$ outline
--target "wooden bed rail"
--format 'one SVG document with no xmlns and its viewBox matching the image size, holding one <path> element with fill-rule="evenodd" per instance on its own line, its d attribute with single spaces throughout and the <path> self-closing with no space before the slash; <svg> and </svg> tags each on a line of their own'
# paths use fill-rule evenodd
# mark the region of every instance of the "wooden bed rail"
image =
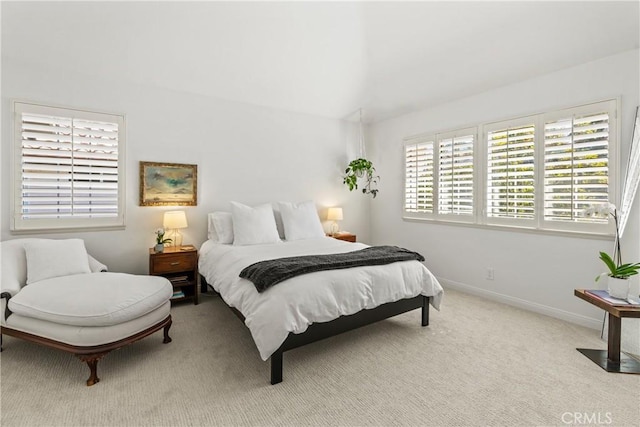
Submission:
<svg viewBox="0 0 640 427">
<path fill-rule="evenodd" d="M 332 321 L 312 324 L 304 333 L 298 334 L 290 333 L 281 346 L 270 356 L 271 366 L 271 384 L 281 383 L 283 379 L 283 353 L 289 350 L 327 338 L 383 320 L 419 308 L 423 309 L 421 323 L 423 327 L 429 325 L 429 307 L 430 297 L 419 295 L 415 297 L 384 304 L 372 309 L 365 309 L 352 315 L 342 316 Z M 244 322 L 244 316 L 235 308 L 229 307 L 234 313 L 238 317 Z M 206 284 L 206 279 L 201 275 L 201 283 Z"/>
</svg>

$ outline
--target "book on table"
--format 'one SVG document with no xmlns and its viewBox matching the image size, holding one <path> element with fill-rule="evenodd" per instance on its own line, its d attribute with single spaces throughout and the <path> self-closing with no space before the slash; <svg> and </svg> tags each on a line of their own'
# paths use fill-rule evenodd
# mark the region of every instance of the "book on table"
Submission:
<svg viewBox="0 0 640 427">
<path fill-rule="evenodd" d="M 190 284 L 189 281 L 188 276 L 177 276 L 173 277 L 170 277 L 169 280 L 171 283 L 173 287 L 181 286 L 185 286 Z"/>
<path fill-rule="evenodd" d="M 629 299 L 626 300 L 617 298 L 610 296 L 606 290 L 585 290 L 585 292 L 589 294 L 597 297 L 615 306 L 626 307 L 640 307 L 640 301 L 636 301 Z"/>
</svg>

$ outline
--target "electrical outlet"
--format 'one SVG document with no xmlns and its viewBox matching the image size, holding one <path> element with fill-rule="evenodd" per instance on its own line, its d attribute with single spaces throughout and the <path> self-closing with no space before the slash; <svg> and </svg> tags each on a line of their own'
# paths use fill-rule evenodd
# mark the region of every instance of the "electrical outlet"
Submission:
<svg viewBox="0 0 640 427">
<path fill-rule="evenodd" d="M 487 267 L 486 274 L 486 279 L 489 280 L 494 280 L 494 269 L 490 267 Z"/>
</svg>

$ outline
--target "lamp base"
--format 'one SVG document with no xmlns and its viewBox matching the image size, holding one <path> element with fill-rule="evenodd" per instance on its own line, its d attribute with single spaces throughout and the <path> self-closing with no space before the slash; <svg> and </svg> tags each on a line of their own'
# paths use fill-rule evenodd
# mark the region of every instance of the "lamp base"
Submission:
<svg viewBox="0 0 640 427">
<path fill-rule="evenodd" d="M 330 228 L 331 235 L 335 235 L 338 234 L 339 230 L 339 227 L 336 221 L 333 221 L 332 225 L 331 223 L 331 230 Z"/>
<path fill-rule="evenodd" d="M 182 234 L 180 233 L 178 229 L 174 229 L 173 231 L 172 240 L 172 246 L 177 247 L 178 247 L 182 246 L 183 238 Z"/>
</svg>

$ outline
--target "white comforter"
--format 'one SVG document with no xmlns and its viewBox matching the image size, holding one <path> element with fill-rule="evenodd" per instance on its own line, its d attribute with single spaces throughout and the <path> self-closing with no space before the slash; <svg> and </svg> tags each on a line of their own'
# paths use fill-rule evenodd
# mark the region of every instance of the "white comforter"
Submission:
<svg viewBox="0 0 640 427">
<path fill-rule="evenodd" d="M 331 321 L 343 315 L 350 315 L 362 310 L 374 308 L 382 304 L 416 296 L 420 294 L 431 297 L 431 304 L 438 310 L 444 290 L 437 280 L 423 264 L 417 261 L 407 261 L 378 266 L 372 266 L 316 272 L 288 279 L 259 294 L 252 282 L 238 277 L 242 269 L 258 261 L 291 256 L 349 252 L 367 247 L 360 243 L 349 243 L 328 237 L 272 244 L 244 246 L 222 245 L 207 240 L 200 249 L 199 271 L 222 297 L 228 305 L 237 309 L 244 315 L 246 325 L 250 330 L 262 358 L 266 360 L 279 348 L 290 332 L 301 334 L 313 323 Z"/>
</svg>

